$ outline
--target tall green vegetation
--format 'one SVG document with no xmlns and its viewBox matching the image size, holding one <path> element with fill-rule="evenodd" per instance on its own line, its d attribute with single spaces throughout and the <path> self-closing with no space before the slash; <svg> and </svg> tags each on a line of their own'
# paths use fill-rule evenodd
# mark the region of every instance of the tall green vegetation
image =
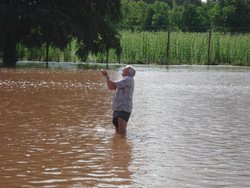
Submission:
<svg viewBox="0 0 250 188">
<path fill-rule="evenodd" d="M 124 31 L 121 35 L 121 44 L 123 48 L 123 53 L 121 57 L 121 62 L 140 63 L 175 64 L 208 64 L 208 56 L 207 52 L 208 46 L 208 33 L 198 33 L 176 32 L 171 32 L 171 37 L 170 60 L 168 61 L 166 52 L 167 44 L 167 32 L 130 32 Z M 250 36 L 241 34 L 237 35 L 233 35 L 220 33 L 213 33 L 211 41 L 211 64 L 220 64 L 243 65 L 250 65 Z"/>
<path fill-rule="evenodd" d="M 250 34 L 246 34 L 250 32 L 250 1 L 244 0 L 239 1 L 235 0 L 208 0 L 206 4 L 199 0 L 152 0 L 134 1 L 122 0 L 122 10 L 123 18 L 120 24 L 120 29 L 130 30 L 122 32 L 122 37 L 121 42 L 123 50 L 121 61 L 138 62 L 147 62 L 175 64 L 224 64 L 249 65 Z M 210 49 L 208 54 L 209 42 L 209 30 L 213 30 Z M 167 32 L 170 33 L 169 38 L 169 44 L 167 42 Z M 168 44 L 169 46 L 169 56 L 167 53 Z M 146 31 L 152 31 L 151 33 Z"/>
<path fill-rule="evenodd" d="M 162 64 L 197 64 L 201 65 L 208 64 L 208 43 L 209 35 L 208 33 L 182 32 L 171 32 L 170 41 L 170 45 L 169 60 L 167 57 L 167 32 L 160 31 L 158 32 L 152 32 L 146 31 L 144 32 L 120 31 L 121 41 L 121 48 L 122 52 L 118 60 L 116 50 L 109 50 L 108 62 L 119 63 L 141 63 L 145 64 L 149 63 Z M 220 64 L 241 65 L 250 65 L 250 34 L 240 34 L 234 35 L 217 32 L 212 32 L 211 45 L 210 64 L 216 65 Z M 51 47 L 49 56 L 51 61 L 81 61 L 81 59 L 75 55 L 77 48 L 77 41 L 72 41 L 64 51 Z M 46 51 L 45 46 L 39 49 L 27 48 L 19 47 L 18 51 L 20 57 L 25 60 L 44 60 Z M 88 55 L 86 62 L 106 62 L 106 55 L 102 53 L 98 53 L 95 55 Z"/>
</svg>

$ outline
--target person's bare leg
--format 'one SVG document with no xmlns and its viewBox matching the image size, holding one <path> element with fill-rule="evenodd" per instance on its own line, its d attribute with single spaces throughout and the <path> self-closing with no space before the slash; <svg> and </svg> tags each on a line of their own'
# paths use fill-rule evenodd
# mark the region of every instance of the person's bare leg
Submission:
<svg viewBox="0 0 250 188">
<path fill-rule="evenodd" d="M 120 134 L 119 133 L 119 127 L 115 126 L 116 133 Z"/>
<path fill-rule="evenodd" d="M 118 133 L 120 134 L 124 134 L 125 136 L 126 132 L 127 122 L 123 119 L 118 117 Z"/>
</svg>

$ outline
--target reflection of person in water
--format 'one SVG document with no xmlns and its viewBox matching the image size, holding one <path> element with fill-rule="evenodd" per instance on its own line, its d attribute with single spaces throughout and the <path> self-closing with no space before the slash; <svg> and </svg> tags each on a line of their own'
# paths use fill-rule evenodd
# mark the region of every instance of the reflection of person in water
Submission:
<svg viewBox="0 0 250 188">
<path fill-rule="evenodd" d="M 133 99 L 134 85 L 134 77 L 136 72 L 134 68 L 129 65 L 122 69 L 122 74 L 123 78 L 121 80 L 117 81 L 111 81 L 106 70 L 101 70 L 102 75 L 106 77 L 107 84 L 109 89 L 112 90 L 116 90 L 116 92 L 113 101 L 113 112 L 114 110 L 113 117 L 113 124 L 114 124 L 116 128 L 116 132 L 120 134 L 126 134 L 126 129 L 129 118 L 132 111 L 133 104 L 132 99 Z"/>
<path fill-rule="evenodd" d="M 118 178 L 122 180 L 119 180 L 119 185 L 127 185 L 131 184 L 131 173 L 128 168 L 131 161 L 131 146 L 130 144 L 125 137 L 121 137 L 120 135 L 115 134 L 112 141 L 112 151 L 111 149 L 112 160 L 110 160 L 110 165 L 112 165 L 112 170 L 113 168 L 117 179 Z"/>
</svg>

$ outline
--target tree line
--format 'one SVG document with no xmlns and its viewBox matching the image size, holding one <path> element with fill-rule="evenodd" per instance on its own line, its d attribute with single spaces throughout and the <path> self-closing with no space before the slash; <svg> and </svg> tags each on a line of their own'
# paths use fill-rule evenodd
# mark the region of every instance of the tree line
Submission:
<svg viewBox="0 0 250 188">
<path fill-rule="evenodd" d="M 49 49 L 54 48 L 65 50 L 73 39 L 76 44 L 76 50 L 75 55 L 84 62 L 90 53 L 95 55 L 101 53 L 106 56 L 106 62 L 108 61 L 110 49 L 114 49 L 118 60 L 122 53 L 122 48 L 120 42 L 121 37 L 119 33 L 124 30 L 135 32 L 146 31 L 152 32 L 161 31 L 205 32 L 212 28 L 214 31 L 236 33 L 250 33 L 250 0 L 209 0 L 205 3 L 200 0 L 109 0 L 102 1 L 96 0 L 87 1 L 79 0 L 70 1 L 62 0 L 0 0 L 0 57 L 1 55 L 4 67 L 15 67 L 17 58 L 17 49 L 21 46 L 31 49 L 45 48 L 46 54 L 46 61 L 48 62 Z"/>
<path fill-rule="evenodd" d="M 169 26 L 172 30 L 177 31 L 179 30 L 185 32 L 206 32 L 210 28 L 214 28 L 215 31 L 219 31 L 235 33 L 243 33 L 250 32 L 250 0 L 209 0 L 205 3 L 200 0 L 145 0 L 141 1 L 137 0 L 132 1 L 126 0 L 122 0 L 123 5 L 122 10 L 123 19 L 119 22 L 120 28 L 126 30 L 153 31 L 166 30 Z"/>
</svg>

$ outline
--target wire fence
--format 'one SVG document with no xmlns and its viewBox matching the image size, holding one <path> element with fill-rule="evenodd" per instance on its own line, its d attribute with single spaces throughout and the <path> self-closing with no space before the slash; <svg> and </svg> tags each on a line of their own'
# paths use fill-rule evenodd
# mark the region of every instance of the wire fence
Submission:
<svg viewBox="0 0 250 188">
<path fill-rule="evenodd" d="M 223 27 L 210 29 L 205 32 L 189 32 L 173 31 L 169 29 L 162 31 L 120 31 L 120 41 L 122 49 L 121 55 L 118 58 L 114 49 L 110 49 L 108 58 L 108 62 L 106 62 L 106 54 L 98 53 L 97 55 L 89 54 L 85 62 L 92 63 L 129 63 L 146 64 L 150 63 L 161 64 L 201 64 L 216 65 L 220 64 L 243 65 L 250 65 L 250 33 L 244 33 L 218 32 L 218 29 L 223 29 Z M 76 55 L 77 45 L 75 41 L 73 41 L 64 51 L 58 50 L 60 49 L 50 47 L 48 61 L 64 62 L 79 62 L 83 60 Z M 20 45 L 17 47 L 18 55 L 18 60 L 41 61 L 46 61 L 45 48 L 35 49 L 27 49 Z"/>
</svg>

